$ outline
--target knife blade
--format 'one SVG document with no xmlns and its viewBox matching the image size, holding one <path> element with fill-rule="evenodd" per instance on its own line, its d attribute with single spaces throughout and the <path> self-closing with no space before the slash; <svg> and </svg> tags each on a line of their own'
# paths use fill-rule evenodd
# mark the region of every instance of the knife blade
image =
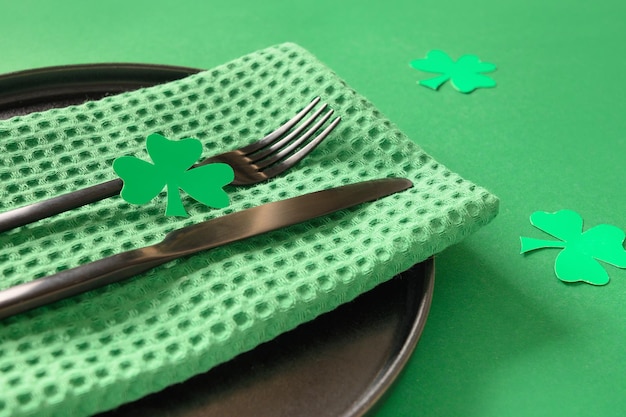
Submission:
<svg viewBox="0 0 626 417">
<path fill-rule="evenodd" d="M 121 253 L 9 288 L 0 292 L 0 319 L 20 313 L 87 291 L 129 278 L 172 260 L 306 221 L 357 205 L 375 200 L 409 188 L 413 185 L 408 179 L 398 178 L 386 178 L 357 183 L 310 193 L 288 199 L 269 203 L 182 228 L 168 233 L 162 241 L 153 245 Z"/>
</svg>

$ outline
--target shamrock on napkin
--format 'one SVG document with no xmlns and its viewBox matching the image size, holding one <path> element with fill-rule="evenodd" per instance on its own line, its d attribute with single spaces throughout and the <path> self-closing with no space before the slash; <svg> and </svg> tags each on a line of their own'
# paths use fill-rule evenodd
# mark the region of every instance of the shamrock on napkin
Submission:
<svg viewBox="0 0 626 417">
<path fill-rule="evenodd" d="M 234 179 L 233 169 L 229 165 L 222 163 L 213 163 L 189 169 L 198 159 L 202 152 L 202 145 L 200 140 L 189 138 L 176 141 L 170 140 L 158 134 L 152 134 L 147 137 L 146 145 L 148 152 L 154 164 L 132 156 L 123 156 L 114 160 L 113 169 L 125 183 L 120 194 L 125 201 L 134 204 L 145 204 L 159 194 L 167 186 L 167 199 L 166 216 L 188 216 L 181 199 L 179 189 L 183 190 L 197 200 L 208 206 L 216 208 L 223 208 L 229 206 L 229 197 L 222 188 Z"/>
<path fill-rule="evenodd" d="M 532 225 L 561 240 L 557 241 L 521 237 L 521 254 L 541 248 L 559 248 L 563 249 L 556 258 L 555 267 L 556 274 L 559 279 L 566 282 L 572 282 L 581 281 L 596 285 L 603 285 L 608 283 L 610 277 L 598 261 L 602 261 L 621 268 L 626 268 L 626 252 L 623 246 L 623 242 L 626 236 L 624 232 L 615 226 L 604 224 L 598 225 L 583 232 L 583 220 L 576 212 L 569 210 L 563 210 L 553 213 L 539 211 L 532 214 L 530 218 Z"/>
<path fill-rule="evenodd" d="M 432 50 L 427 53 L 426 58 L 415 60 L 410 63 L 411 67 L 426 72 L 443 74 L 437 77 L 419 81 L 420 85 L 436 90 L 445 82 L 450 80 L 454 88 L 463 93 L 469 93 L 478 88 L 494 87 L 496 84 L 494 80 L 482 73 L 495 71 L 496 67 L 493 63 L 481 62 L 479 58 L 473 55 L 463 55 L 455 63 L 446 52 L 438 50 Z"/>
</svg>

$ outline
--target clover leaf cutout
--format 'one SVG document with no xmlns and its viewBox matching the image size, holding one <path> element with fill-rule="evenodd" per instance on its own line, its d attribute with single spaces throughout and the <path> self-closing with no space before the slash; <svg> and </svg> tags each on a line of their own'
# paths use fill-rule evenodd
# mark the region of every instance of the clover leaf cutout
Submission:
<svg viewBox="0 0 626 417">
<path fill-rule="evenodd" d="M 481 73 L 496 71 L 496 65 L 486 62 L 481 62 L 477 56 L 471 55 L 463 55 L 455 62 L 449 55 L 442 51 L 438 50 L 432 50 L 427 53 L 426 58 L 414 60 L 409 65 L 418 70 L 431 73 L 436 73 L 443 74 L 437 77 L 419 81 L 420 85 L 436 90 L 446 81 L 450 80 L 454 88 L 463 93 L 469 93 L 478 88 L 487 88 L 494 87 L 497 83 L 491 78 Z"/>
<path fill-rule="evenodd" d="M 146 142 L 146 147 L 153 164 L 133 156 L 123 156 L 116 159 L 113 164 L 113 169 L 123 181 L 123 187 L 120 194 L 123 199 L 132 204 L 144 204 L 156 197 L 163 189 L 167 188 L 167 202 L 165 215 L 170 216 L 188 216 L 181 199 L 179 189 L 181 189 L 198 201 L 208 206 L 216 208 L 223 208 L 229 206 L 229 197 L 222 188 L 234 179 L 233 169 L 229 165 L 222 163 L 213 163 L 191 168 L 201 155 L 203 146 L 199 140 L 191 138 L 174 141 L 155 133 L 148 136 Z"/>
<path fill-rule="evenodd" d="M 605 224 L 598 225 L 583 232 L 583 221 L 579 214 L 570 210 L 562 210 L 552 213 L 537 211 L 530 216 L 531 224 L 552 236 L 561 240 L 558 241 L 521 237 L 521 254 L 541 248 L 562 248 L 555 261 L 555 271 L 558 278 L 565 282 L 575 282 L 580 281 L 595 285 L 606 285 L 609 281 L 609 276 L 598 260 L 622 268 L 626 268 L 626 252 L 623 245 L 626 234 L 616 226 Z"/>
</svg>

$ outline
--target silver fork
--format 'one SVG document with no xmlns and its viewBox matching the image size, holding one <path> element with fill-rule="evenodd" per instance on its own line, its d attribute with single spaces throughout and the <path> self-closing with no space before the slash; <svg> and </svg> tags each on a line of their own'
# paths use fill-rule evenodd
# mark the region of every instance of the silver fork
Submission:
<svg viewBox="0 0 626 417">
<path fill-rule="evenodd" d="M 294 128 L 300 121 L 306 117 L 319 102 L 320 98 L 316 97 L 313 101 L 283 125 L 263 138 L 251 144 L 238 149 L 210 157 L 194 165 L 194 167 L 216 162 L 223 162 L 232 166 L 235 176 L 231 185 L 252 185 L 273 178 L 292 167 L 307 155 L 328 136 L 340 121 L 340 117 L 335 118 L 324 130 L 312 139 L 315 134 L 331 117 L 334 111 L 330 110 L 320 117 L 328 105 L 324 104 L 311 115 L 306 121 Z M 9 211 L 0 214 L 0 233 L 24 225 L 119 194 L 124 183 L 119 178 Z"/>
</svg>

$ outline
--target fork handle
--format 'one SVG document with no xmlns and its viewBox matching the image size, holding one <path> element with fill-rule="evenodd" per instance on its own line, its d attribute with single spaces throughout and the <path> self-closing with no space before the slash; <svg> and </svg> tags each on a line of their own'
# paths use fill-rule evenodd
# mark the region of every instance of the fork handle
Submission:
<svg viewBox="0 0 626 417">
<path fill-rule="evenodd" d="M 65 194 L 2 213 L 0 213 L 0 233 L 21 226 L 92 203 L 111 197 L 120 193 L 123 185 L 123 181 L 119 178 Z"/>
<path fill-rule="evenodd" d="M 82 265 L 74 268 L 65 270 L 53 275 L 47 276 L 0 291 L 0 320 L 56 301 L 128 278 L 144 272 L 175 258 L 161 253 L 155 245 L 125 252 Z"/>
</svg>

